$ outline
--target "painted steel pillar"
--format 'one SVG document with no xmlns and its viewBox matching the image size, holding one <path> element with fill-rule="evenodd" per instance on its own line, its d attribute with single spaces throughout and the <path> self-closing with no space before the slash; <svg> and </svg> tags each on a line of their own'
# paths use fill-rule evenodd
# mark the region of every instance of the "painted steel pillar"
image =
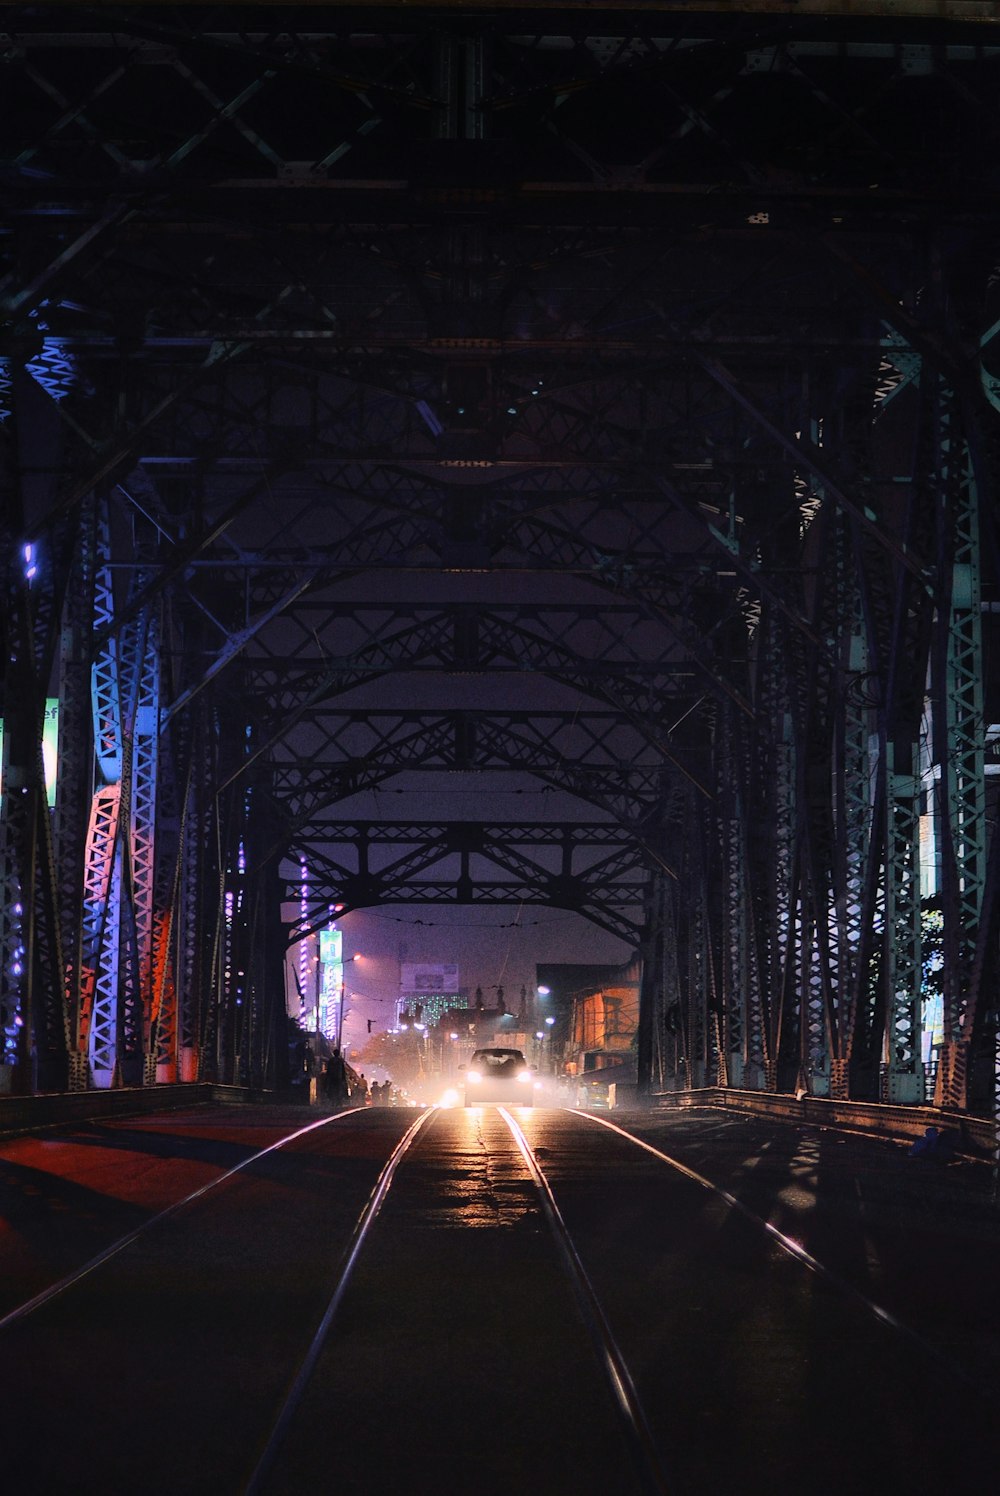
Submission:
<svg viewBox="0 0 1000 1496">
<path fill-rule="evenodd" d="M 882 948 L 883 980 L 886 1008 L 884 1056 L 886 1064 L 886 1098 L 890 1103 L 919 1104 L 924 1101 L 924 1069 L 921 1057 L 921 917 L 919 818 L 919 780 L 914 772 L 913 751 L 891 743 L 887 745 L 886 804 L 887 839 L 883 889 L 884 926 Z"/>
<path fill-rule="evenodd" d="M 839 643 L 841 655 L 838 698 L 835 711 L 832 775 L 834 834 L 832 899 L 833 951 L 835 990 L 834 1028 L 831 1046 L 829 1093 L 833 1099 L 849 1099 L 850 1073 L 857 1019 L 857 994 L 864 978 L 860 969 L 867 947 L 864 929 L 866 890 L 873 826 L 871 743 L 874 723 L 870 692 L 868 643 L 857 584 L 845 576 L 850 592 L 849 613 Z"/>
<path fill-rule="evenodd" d="M 987 863 L 987 845 L 980 556 L 979 492 L 955 394 L 938 378 L 934 408 L 937 464 L 936 502 L 938 533 L 936 630 L 931 673 L 931 711 L 936 782 L 935 811 L 943 921 L 943 1037 L 935 1093 L 935 1104 L 962 1109 L 967 1104 L 969 1047 L 974 1015 L 969 1010 L 969 994 L 982 913 Z"/>
</svg>

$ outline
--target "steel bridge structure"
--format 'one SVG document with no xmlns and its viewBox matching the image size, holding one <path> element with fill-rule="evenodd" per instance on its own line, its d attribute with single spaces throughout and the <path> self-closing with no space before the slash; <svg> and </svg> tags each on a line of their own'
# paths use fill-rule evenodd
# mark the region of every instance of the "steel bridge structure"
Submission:
<svg viewBox="0 0 1000 1496">
<path fill-rule="evenodd" d="M 971 3 L 495 4 L 3 6 L 0 15 L 0 423 L 3 543 L 0 1084 L 21 1093 L 206 1080 L 280 1081 L 287 945 L 322 926 L 328 911 L 401 903 L 540 905 L 582 913 L 642 956 L 639 1083 L 660 1091 L 700 1084 L 995 1112 L 1000 1092 L 998 925 L 1000 326 L 1000 5 Z M 451 820 L 433 794 L 442 782 L 484 785 L 481 817 Z M 489 785 L 534 785 L 539 814 L 499 815 Z"/>
</svg>

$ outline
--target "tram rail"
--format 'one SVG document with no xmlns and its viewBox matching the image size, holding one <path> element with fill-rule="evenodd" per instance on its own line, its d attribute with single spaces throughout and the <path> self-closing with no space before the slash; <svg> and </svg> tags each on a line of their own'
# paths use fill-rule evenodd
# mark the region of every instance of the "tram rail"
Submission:
<svg viewBox="0 0 1000 1496">
<path fill-rule="evenodd" d="M 977 1395 L 984 1391 L 980 1380 L 952 1357 L 948 1356 L 891 1311 L 862 1292 L 839 1272 L 823 1263 L 800 1243 L 760 1215 L 730 1191 L 718 1185 L 686 1164 L 606 1118 L 584 1112 L 587 1121 L 601 1127 L 630 1142 L 713 1195 L 770 1239 L 781 1251 L 797 1261 L 809 1272 L 822 1278 L 839 1294 L 855 1303 L 874 1319 L 905 1340 L 950 1376 L 962 1381 Z"/>
<path fill-rule="evenodd" d="M 440 1339 L 431 1359 L 432 1373 L 449 1370 L 442 1387 L 454 1390 L 469 1376 L 469 1340 L 459 1340 L 449 1367 L 446 1341 L 495 1296 L 511 1300 L 525 1287 L 546 1310 L 536 1325 L 547 1356 L 563 1361 L 576 1397 L 580 1378 L 591 1377 L 593 1407 L 602 1399 L 607 1415 L 593 1426 L 597 1442 L 613 1427 L 632 1473 L 607 1488 L 583 1464 L 566 1470 L 566 1491 L 615 1489 L 616 1495 L 677 1496 L 704 1489 L 706 1452 L 692 1464 L 690 1410 L 674 1412 L 662 1376 L 668 1366 L 674 1394 L 694 1361 L 700 1378 L 713 1376 L 711 1344 L 730 1345 L 734 1334 L 714 1317 L 701 1322 L 708 1338 L 695 1348 L 684 1296 L 691 1292 L 698 1312 L 746 1293 L 767 1322 L 765 1345 L 777 1368 L 767 1373 L 779 1399 L 798 1387 L 797 1357 L 841 1331 L 835 1300 L 846 1305 L 839 1355 L 849 1373 L 855 1355 L 894 1365 L 919 1362 L 952 1397 L 979 1403 L 985 1421 L 995 1392 L 838 1269 L 703 1172 L 608 1117 L 560 1109 L 524 1111 L 487 1107 L 445 1111 L 349 1113 L 323 1117 L 256 1151 L 208 1183 L 184 1196 L 0 1319 L 0 1332 L 26 1334 L 45 1307 L 42 1346 L 89 1345 L 103 1313 L 118 1316 L 117 1302 L 152 1305 L 163 1281 L 196 1301 L 218 1280 L 217 1265 L 194 1251 L 191 1239 L 203 1233 L 240 1274 L 242 1233 L 279 1208 L 290 1170 L 295 1189 L 315 1190 L 309 1159 L 323 1154 L 334 1182 L 354 1170 L 340 1213 L 320 1213 L 299 1238 L 315 1256 L 309 1293 L 288 1295 L 296 1316 L 276 1355 L 266 1338 L 257 1348 L 250 1328 L 238 1353 L 225 1344 L 226 1317 L 216 1329 L 219 1363 L 208 1370 L 224 1381 L 225 1366 L 252 1355 L 254 1407 L 231 1450 L 219 1444 L 222 1473 L 145 1487 L 151 1493 L 180 1488 L 226 1496 L 277 1496 L 307 1488 L 302 1471 L 317 1470 L 328 1444 L 322 1420 L 371 1396 L 365 1368 L 376 1365 L 383 1390 L 414 1383 L 412 1354 L 396 1374 L 392 1295 L 400 1263 L 417 1277 L 411 1295 L 400 1290 L 396 1303 L 428 1301 L 424 1324 Z M 500 1276 L 463 1288 L 448 1324 L 456 1264 L 492 1233 Z M 252 1276 L 233 1288 L 233 1314 L 250 1316 L 253 1286 Z M 757 1340 L 752 1338 L 727 1376 L 733 1386 L 744 1376 Z M 876 1483 L 844 1485 L 805 1484 L 810 1493 L 852 1488 L 860 1496 L 881 1488 Z M 279 1170 L 251 1168 L 294 1144 L 301 1147 Z M 752 1494 L 773 1488 L 765 1466 L 740 1488 Z M 353 1148 L 338 1154 L 328 1124 L 342 1121 Z M 349 1364 L 367 1335 L 371 1354 L 355 1375 Z M 486 1496 L 511 1487 L 478 1483 L 474 1474 L 464 1487 Z M 279 1267 L 264 1291 L 284 1290 L 289 1278 Z M 420 1436 L 418 1410 L 405 1423 L 404 1439 Z M 636 1226 L 628 1235 L 615 1230 L 615 1210 Z M 841 1410 L 858 1406 L 847 1380 L 824 1373 L 849 1389 Z M 247 1182 L 237 1192 L 216 1189 L 241 1174 Z M 912 1428 L 920 1417 L 909 1407 L 899 1416 Z M 516 1387 L 497 1406 L 517 1409 Z M 820 1298 L 802 1284 L 807 1277 L 821 1282 Z M 420 1344 L 408 1326 L 398 1345 Z M 344 1490 L 380 1489 L 360 1479 Z M 251 1261 L 269 1261 L 266 1242 Z M 99 1295 L 96 1280 L 116 1268 Z M 585 1460 L 586 1416 L 578 1455 Z M 15 1357 L 34 1344 L 18 1339 Z M 747 1230 L 768 1245 L 755 1250 Z M 527 1486 L 525 1496 L 556 1488 Z M 952 1482 L 957 1496 L 975 1488 Z M 533 1236 L 516 1228 L 534 1220 Z"/>
<path fill-rule="evenodd" d="M 552 1188 L 520 1125 L 506 1108 L 500 1106 L 499 1111 L 510 1131 L 536 1185 L 541 1206 L 590 1334 L 595 1351 L 606 1373 L 610 1388 L 620 1411 L 635 1458 L 640 1479 L 652 1496 L 668 1496 L 670 1489 L 661 1454 L 651 1431 L 647 1416 L 630 1371 L 557 1204 Z"/>
<path fill-rule="evenodd" d="M 420 1113 L 399 1141 L 380 1173 L 374 1189 L 356 1223 L 336 1284 L 255 1468 L 246 1486 L 246 1496 L 258 1496 L 273 1465 L 316 1366 L 337 1312 L 347 1290 L 356 1262 L 387 1195 L 400 1163 L 423 1127 L 433 1115 L 432 1109 Z"/>
<path fill-rule="evenodd" d="M 116 1239 L 98 1253 L 33 1296 L 0 1316 L 0 1332 L 22 1320 L 71 1288 L 117 1256 L 143 1236 L 257 1163 L 267 1156 L 336 1120 L 336 1115 L 327 1115 L 279 1139 L 265 1148 L 256 1151 L 210 1181 L 173 1202 L 141 1223 L 138 1227 Z"/>
</svg>

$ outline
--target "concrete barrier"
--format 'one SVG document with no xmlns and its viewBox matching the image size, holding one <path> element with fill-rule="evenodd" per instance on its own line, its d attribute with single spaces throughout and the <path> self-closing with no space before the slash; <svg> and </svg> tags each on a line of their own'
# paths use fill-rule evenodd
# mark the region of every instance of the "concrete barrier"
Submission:
<svg viewBox="0 0 1000 1496">
<path fill-rule="evenodd" d="M 993 1159 L 998 1146 L 997 1124 L 993 1120 L 926 1106 L 909 1106 L 832 1100 L 810 1096 L 799 1099 L 791 1095 L 738 1090 L 722 1087 L 707 1087 L 685 1092 L 652 1093 L 651 1104 L 656 1109 L 684 1110 L 699 1107 L 711 1107 L 781 1120 L 857 1131 L 902 1141 L 919 1139 L 932 1126 L 948 1133 L 956 1151 L 970 1157 Z"/>
<path fill-rule="evenodd" d="M 273 1093 L 265 1093 L 245 1087 L 199 1082 L 62 1093 L 51 1093 L 29 1096 L 0 1095 L 0 1135 L 8 1136 L 87 1121 L 184 1109 L 212 1103 L 273 1099 Z"/>
</svg>

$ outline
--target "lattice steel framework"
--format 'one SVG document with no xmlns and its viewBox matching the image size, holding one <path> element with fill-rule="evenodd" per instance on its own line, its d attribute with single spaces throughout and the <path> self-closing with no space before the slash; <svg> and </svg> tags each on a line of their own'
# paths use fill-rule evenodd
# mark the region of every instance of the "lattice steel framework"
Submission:
<svg viewBox="0 0 1000 1496">
<path fill-rule="evenodd" d="M 473 4 L 461 7 L 72 7 L 5 8 L 0 397 L 6 505 L 0 930 L 4 1084 L 29 1087 L 279 1076 L 281 945 L 277 913 L 308 856 L 316 925 L 332 902 L 538 903 L 573 910 L 643 954 L 640 1079 L 660 1087 L 708 1083 L 919 1101 L 933 1080 L 941 1104 L 993 1106 L 997 1095 L 995 802 L 987 728 L 1000 720 L 994 634 L 998 604 L 996 270 L 1000 65 L 997 7 L 851 5 L 738 7 L 663 6 L 596 13 Z M 546 796 L 538 816 L 454 822 L 434 797 L 443 779 L 469 787 L 514 784 Z M 921 929 L 932 909 L 943 924 L 944 1041 L 928 1054 Z M 47 809 L 41 723 L 53 685 L 61 701 L 58 794 Z"/>
</svg>

